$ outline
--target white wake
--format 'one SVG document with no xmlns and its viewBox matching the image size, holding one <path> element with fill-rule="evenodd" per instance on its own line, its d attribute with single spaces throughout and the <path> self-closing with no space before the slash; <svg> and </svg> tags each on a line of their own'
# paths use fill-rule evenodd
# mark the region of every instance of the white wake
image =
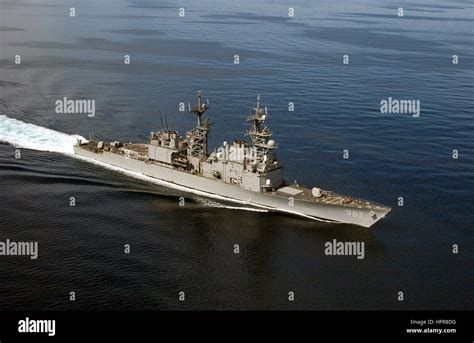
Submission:
<svg viewBox="0 0 474 343">
<path fill-rule="evenodd" d="M 42 151 L 47 151 L 68 154 L 74 154 L 73 147 L 77 140 L 78 139 L 86 141 L 84 137 L 77 135 L 70 135 L 29 123 L 24 122 L 16 119 L 10 118 L 4 115 L 0 115 L 0 142 L 7 143 L 16 147 Z"/>
<path fill-rule="evenodd" d="M 198 199 L 197 202 L 205 206 L 218 208 L 231 209 L 235 209 L 247 211 L 256 212 L 268 212 L 268 210 L 259 208 L 251 207 L 246 207 L 232 206 L 215 202 L 209 199 Z"/>
</svg>

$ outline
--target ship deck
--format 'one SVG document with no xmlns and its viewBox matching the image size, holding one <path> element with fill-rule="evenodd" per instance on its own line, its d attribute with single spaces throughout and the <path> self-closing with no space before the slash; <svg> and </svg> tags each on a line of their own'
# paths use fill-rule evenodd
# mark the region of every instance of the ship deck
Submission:
<svg viewBox="0 0 474 343">
<path fill-rule="evenodd" d="M 141 158 L 146 158 L 148 155 L 148 144 L 138 144 L 126 143 L 119 147 L 115 147 L 109 143 L 103 143 L 103 148 L 101 149 L 97 148 L 97 142 L 93 141 L 89 141 L 91 142 L 84 143 L 80 145 L 81 148 L 97 153 L 103 151 L 101 150 L 119 154 L 124 154 L 135 155 Z"/>
<path fill-rule="evenodd" d="M 127 144 L 122 147 L 118 149 L 126 152 L 137 153 L 135 154 L 146 156 L 148 155 L 148 145 L 144 144 Z"/>
<path fill-rule="evenodd" d="M 312 195 L 312 190 L 296 185 L 291 185 L 280 188 L 276 192 L 277 195 L 290 196 L 297 199 L 313 202 L 326 204 L 331 205 L 336 205 L 368 209 L 389 209 L 388 207 L 383 205 L 365 200 L 352 197 L 335 193 L 330 191 L 321 190 L 321 197 L 316 197 Z"/>
</svg>

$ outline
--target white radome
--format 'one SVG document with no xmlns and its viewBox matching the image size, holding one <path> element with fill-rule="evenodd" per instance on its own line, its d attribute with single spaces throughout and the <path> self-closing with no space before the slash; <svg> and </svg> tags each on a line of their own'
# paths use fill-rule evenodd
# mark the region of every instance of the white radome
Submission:
<svg viewBox="0 0 474 343">
<path fill-rule="evenodd" d="M 318 198 L 321 197 L 322 193 L 321 195 L 321 189 L 317 187 L 313 187 L 312 190 L 312 194 L 313 196 Z"/>
</svg>

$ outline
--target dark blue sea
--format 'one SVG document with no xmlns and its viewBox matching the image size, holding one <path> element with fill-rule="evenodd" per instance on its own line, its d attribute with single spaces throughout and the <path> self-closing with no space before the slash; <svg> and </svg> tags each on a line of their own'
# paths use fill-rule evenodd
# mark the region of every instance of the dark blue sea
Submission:
<svg viewBox="0 0 474 343">
<path fill-rule="evenodd" d="M 389 310 L 474 310 L 474 1 L 381 1 L 313 1 L 245 0 L 236 2 L 123 0 L 41 1 L 0 0 L 0 229 L 0 241 L 37 241 L 40 249 L 37 260 L 24 256 L 0 256 L 0 309 L 5 310 Z M 355 226 L 327 224 L 279 214 L 235 208 L 141 180 L 69 156 L 74 134 L 110 140 L 146 142 L 150 132 L 160 130 L 164 123 L 183 134 L 195 125 L 193 114 L 179 111 L 179 103 L 193 103 L 198 89 L 210 100 L 211 148 L 243 136 L 249 125 L 245 120 L 259 93 L 270 114 L 268 123 L 279 146 L 278 157 L 285 162 L 285 179 L 390 205 L 393 212 L 370 229 Z M 332 240 L 365 242 L 365 258 L 325 255 L 325 243 Z M 96 100 L 96 115 L 55 113 L 55 101 L 62 98 Z M 380 112 L 380 101 L 387 98 L 420 100 L 420 115 Z M 187 294 L 184 303 L 177 300 L 180 290 Z M 180 195 L 187 199 L 184 208 L 178 205 Z M 295 301 L 288 301 L 288 292 L 295 292 Z M 294 7 L 294 18 L 288 15 L 288 7 Z M 240 245 L 240 254 L 234 254 L 234 244 Z M 130 55 L 130 64 L 124 64 L 124 55 Z M 70 198 L 75 197 L 76 206 L 70 207 Z M 70 292 L 75 292 L 76 300 L 70 302 Z M 70 7 L 75 7 L 75 17 L 70 16 Z M 131 253 L 123 253 L 127 243 Z M 401 6 L 405 15 L 396 14 Z"/>
</svg>

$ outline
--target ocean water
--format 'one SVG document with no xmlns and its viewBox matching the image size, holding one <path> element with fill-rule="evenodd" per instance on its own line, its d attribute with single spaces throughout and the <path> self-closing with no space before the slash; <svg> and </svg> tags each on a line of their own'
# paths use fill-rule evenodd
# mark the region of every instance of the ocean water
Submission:
<svg viewBox="0 0 474 343">
<path fill-rule="evenodd" d="M 179 5 L 170 1 L 120 0 L 68 2 L 0 0 L 0 241 L 38 241 L 39 259 L 16 256 L 0 256 L 0 308 L 11 310 L 161 310 L 165 309 L 342 310 L 472 310 L 474 306 L 474 96 L 474 3 L 470 1 L 298 1 L 291 5 L 282 1 L 182 1 Z M 285 163 L 285 179 L 376 201 L 393 207 L 388 217 L 369 229 L 346 225 L 333 225 L 230 205 L 188 194 L 71 156 L 71 148 L 78 136 L 140 142 L 146 141 L 150 131 L 161 129 L 161 117 L 182 134 L 194 126 L 195 117 L 179 110 L 179 102 L 194 102 L 197 89 L 210 99 L 211 148 L 244 135 L 247 116 L 259 93 L 270 114 L 268 123 L 279 146 L 278 155 Z M 352 256 L 325 256 L 325 243 L 332 240 L 365 242 L 365 258 L 361 261 Z M 55 113 L 55 101 L 62 98 L 96 100 L 96 115 Z M 381 99 L 420 99 L 421 115 L 379 113 Z M 180 290 L 186 292 L 186 302 L 177 301 Z M 185 196 L 187 205 L 179 207 L 178 197 Z M 295 7 L 295 18 L 288 17 L 289 6 Z M 178 7 L 185 7 L 185 17 L 178 17 Z M 295 302 L 288 302 L 289 291 L 295 292 Z M 69 292 L 76 292 L 76 302 L 69 301 Z M 404 17 L 397 17 L 397 8 L 404 8 Z M 124 254 L 124 244 L 131 246 L 131 254 Z M 240 254 L 233 254 L 234 244 L 240 245 Z M 404 302 L 397 301 L 399 291 L 404 292 Z M 294 112 L 288 112 L 288 102 L 294 102 Z M 453 243 L 459 246 L 459 253 L 452 254 Z M 130 55 L 131 64 L 124 64 L 124 55 Z M 76 207 L 69 206 L 71 196 L 76 199 Z M 349 64 L 342 64 L 344 54 L 349 56 Z M 343 159 L 343 150 L 349 150 L 349 159 Z M 14 64 L 16 56 L 21 55 L 21 64 Z M 73 5 L 77 16 L 68 16 Z M 453 64 L 453 54 L 458 56 L 459 64 Z M 240 63 L 234 64 L 234 55 L 239 55 Z M 22 158 L 14 158 L 18 148 Z"/>
</svg>

